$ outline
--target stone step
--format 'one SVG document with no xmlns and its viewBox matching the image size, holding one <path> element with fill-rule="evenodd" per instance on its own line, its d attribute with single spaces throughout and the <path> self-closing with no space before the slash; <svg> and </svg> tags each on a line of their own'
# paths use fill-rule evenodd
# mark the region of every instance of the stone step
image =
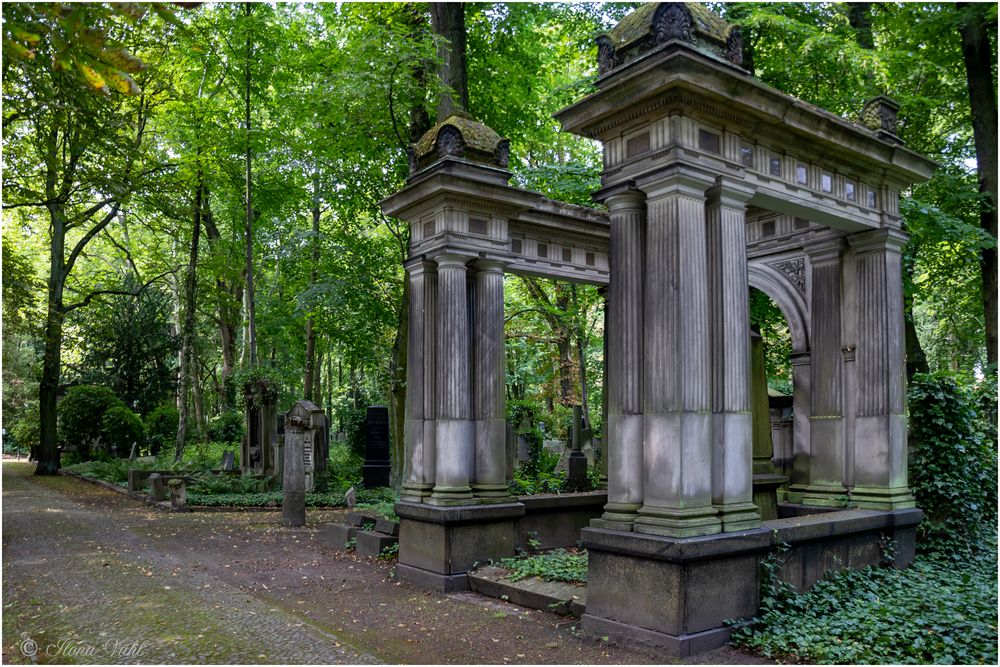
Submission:
<svg viewBox="0 0 1000 667">
<path fill-rule="evenodd" d="M 352 511 L 347 513 L 346 518 L 347 523 L 360 528 L 368 524 L 374 525 L 376 522 L 378 517 L 373 515 L 365 514 L 366 513 Z"/>
<path fill-rule="evenodd" d="M 387 535 L 395 536 L 399 536 L 399 522 L 384 518 L 379 518 L 376 522 L 374 530 Z"/>
<path fill-rule="evenodd" d="M 328 546 L 340 549 L 345 549 L 349 541 L 355 538 L 359 530 L 356 526 L 337 523 L 325 524 L 320 530 L 323 542 Z"/>
<path fill-rule="evenodd" d="M 468 575 L 471 590 L 487 596 L 505 600 L 517 605 L 558 614 L 579 617 L 586 611 L 586 587 L 565 582 L 549 582 L 533 577 L 512 582 L 505 578 L 509 571 L 496 566 L 483 566 Z"/>
<path fill-rule="evenodd" d="M 395 536 L 389 535 L 375 531 L 358 531 L 355 536 L 356 540 L 356 552 L 359 556 L 368 557 L 378 557 L 386 547 L 398 544 L 399 538 Z"/>
</svg>

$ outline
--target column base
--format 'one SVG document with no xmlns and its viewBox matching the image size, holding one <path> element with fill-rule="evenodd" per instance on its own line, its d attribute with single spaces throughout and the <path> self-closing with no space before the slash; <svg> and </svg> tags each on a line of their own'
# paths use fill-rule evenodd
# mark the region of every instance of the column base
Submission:
<svg viewBox="0 0 1000 667">
<path fill-rule="evenodd" d="M 430 497 L 425 500 L 427 504 L 442 506 L 451 506 L 474 505 L 478 502 L 473 496 L 471 487 L 467 486 L 443 486 L 439 485 L 434 487 Z"/>
<path fill-rule="evenodd" d="M 889 487 L 855 486 L 850 493 L 850 502 L 852 506 L 864 509 L 890 510 L 916 508 L 915 499 L 908 487 Z"/>
<path fill-rule="evenodd" d="M 512 502 L 512 497 L 510 494 L 509 487 L 505 484 L 472 484 L 471 487 L 476 500 L 482 504 L 491 504 Z"/>
<path fill-rule="evenodd" d="M 844 508 L 848 506 L 849 500 L 847 489 L 843 486 L 823 485 L 802 485 L 793 487 L 794 496 L 798 498 L 795 502 L 805 505 L 827 507 Z"/>
<path fill-rule="evenodd" d="M 407 502 L 421 503 L 426 501 L 431 495 L 433 488 L 433 484 L 421 484 L 408 482 L 403 485 L 400 496 L 400 501 Z"/>
<path fill-rule="evenodd" d="M 711 506 L 683 509 L 676 509 L 644 505 L 639 511 L 639 516 L 635 521 L 633 532 L 679 538 L 691 537 L 715 534 L 722 531 L 722 523 L 715 508 Z"/>
<path fill-rule="evenodd" d="M 595 519 L 591 521 L 591 527 L 631 532 L 635 521 L 638 517 L 638 511 L 642 505 L 638 503 L 622 503 L 608 502 L 604 508 L 604 512 L 600 519 Z"/>
<path fill-rule="evenodd" d="M 778 519 L 778 502 L 785 499 L 785 491 L 779 488 L 788 482 L 788 477 L 772 473 L 753 474 L 753 502 L 757 507 L 762 520 Z"/>
<path fill-rule="evenodd" d="M 763 520 L 756 504 L 752 502 L 744 503 L 736 503 L 714 506 L 719 515 L 722 526 L 722 532 L 734 532 L 752 529 L 760 526 Z"/>
</svg>

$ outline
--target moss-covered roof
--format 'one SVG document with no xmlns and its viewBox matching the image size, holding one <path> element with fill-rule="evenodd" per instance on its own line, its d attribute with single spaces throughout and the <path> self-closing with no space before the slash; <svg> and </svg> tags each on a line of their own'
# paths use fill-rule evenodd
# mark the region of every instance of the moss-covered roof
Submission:
<svg viewBox="0 0 1000 667">
<path fill-rule="evenodd" d="M 627 16 L 614 28 L 607 34 L 616 50 L 618 50 L 646 37 L 651 31 L 655 12 L 662 3 L 650 2 L 644 4 Z M 697 32 L 718 42 L 725 43 L 730 25 L 720 17 L 711 12 L 705 5 L 695 2 L 680 3 L 684 4 L 692 15 L 693 25 Z"/>
<path fill-rule="evenodd" d="M 435 125 L 426 133 L 420 139 L 414 146 L 414 153 L 418 159 L 423 157 L 434 151 L 439 132 L 446 126 L 451 126 L 459 131 L 466 146 L 474 150 L 492 154 L 496 151 L 502 139 L 497 133 L 487 126 L 474 120 L 463 112 L 454 112 L 453 114 Z"/>
</svg>

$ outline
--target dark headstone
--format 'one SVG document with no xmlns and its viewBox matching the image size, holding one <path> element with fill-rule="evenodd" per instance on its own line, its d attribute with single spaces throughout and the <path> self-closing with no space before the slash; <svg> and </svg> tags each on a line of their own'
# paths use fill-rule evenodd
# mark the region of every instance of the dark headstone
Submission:
<svg viewBox="0 0 1000 667">
<path fill-rule="evenodd" d="M 223 452 L 222 461 L 222 469 L 225 471 L 233 471 L 235 467 L 235 457 L 232 451 L 227 450 Z"/>
<path fill-rule="evenodd" d="M 387 487 L 390 482 L 390 441 L 388 408 L 384 406 L 370 406 L 367 410 L 367 415 L 365 427 L 365 458 L 363 468 L 363 487 L 368 488 Z"/>
<path fill-rule="evenodd" d="M 149 476 L 148 481 L 150 489 L 150 496 L 153 501 L 158 502 L 162 501 L 166 499 L 166 492 L 164 482 L 161 475 L 158 473 L 154 473 Z"/>
</svg>

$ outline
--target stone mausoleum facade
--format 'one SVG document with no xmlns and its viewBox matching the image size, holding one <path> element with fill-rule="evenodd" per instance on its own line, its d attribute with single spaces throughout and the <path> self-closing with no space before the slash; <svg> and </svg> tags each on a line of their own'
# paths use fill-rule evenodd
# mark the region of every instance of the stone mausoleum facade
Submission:
<svg viewBox="0 0 1000 667">
<path fill-rule="evenodd" d="M 523 504 L 508 495 L 505 458 L 503 275 L 512 272 L 606 286 L 608 498 L 603 513 L 580 535 L 591 556 L 585 630 L 643 640 L 686 655 L 726 642 L 725 620 L 753 615 L 759 599 L 758 561 L 780 541 L 793 547 L 782 576 L 805 588 L 832 567 L 877 563 L 884 540 L 897 540 L 897 563 L 908 564 L 920 513 L 907 486 L 904 353 L 899 196 L 910 184 L 929 179 L 935 164 L 903 146 L 895 133 L 896 105 L 884 96 L 870 101 L 854 123 L 762 84 L 741 67 L 741 32 L 696 3 L 651 3 L 638 8 L 609 33 L 598 37 L 598 90 L 557 115 L 565 130 L 600 141 L 605 155 L 601 189 L 593 196 L 608 212 L 564 204 L 509 186 L 507 142 L 462 113 L 440 121 L 413 149 L 406 188 L 383 202 L 383 210 L 410 223 L 410 323 L 404 493 L 396 511 L 401 518 L 399 576 L 442 590 L 463 589 L 473 563 L 510 554 Z M 764 522 L 754 502 L 748 292 L 752 285 L 768 294 L 787 316 L 793 344 L 793 438 L 780 518 Z"/>
</svg>

